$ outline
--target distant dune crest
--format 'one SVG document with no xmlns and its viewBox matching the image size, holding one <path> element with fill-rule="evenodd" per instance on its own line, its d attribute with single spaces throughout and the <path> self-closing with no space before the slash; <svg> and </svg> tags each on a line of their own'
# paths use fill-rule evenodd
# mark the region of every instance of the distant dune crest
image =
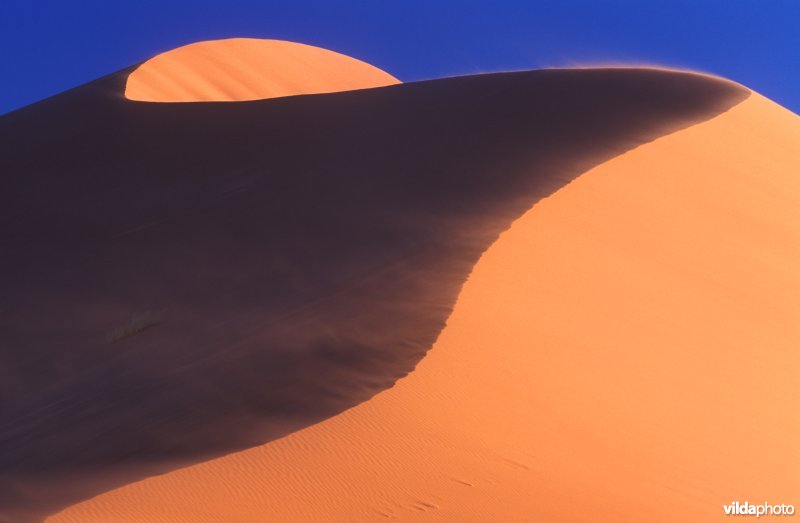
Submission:
<svg viewBox="0 0 800 523">
<path fill-rule="evenodd" d="M 128 78 L 124 95 L 130 100 L 160 102 L 239 101 L 263 99 L 305 94 L 329 93 L 384 86 L 400 83 L 395 77 L 369 64 L 342 54 L 309 45 L 277 40 L 240 38 L 193 43 L 158 55 L 140 65 Z"/>
</svg>

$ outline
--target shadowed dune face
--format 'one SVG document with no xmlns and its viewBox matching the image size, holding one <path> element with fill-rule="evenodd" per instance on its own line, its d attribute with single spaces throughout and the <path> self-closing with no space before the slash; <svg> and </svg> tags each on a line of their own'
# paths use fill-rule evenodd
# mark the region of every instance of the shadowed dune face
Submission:
<svg viewBox="0 0 800 523">
<path fill-rule="evenodd" d="M 48 519 L 48 523 L 215 523 L 269 521 L 447 521 L 452 522 L 729 521 L 722 508 L 734 500 L 800 505 L 800 324 L 796 321 L 800 291 L 800 118 L 755 94 L 721 116 L 649 143 L 596 167 L 528 211 L 485 252 L 471 274 L 438 341 L 413 372 L 390 389 L 337 416 L 263 446 L 136 483 L 78 505 Z M 787 520 L 781 516 L 758 521 Z"/>
<path fill-rule="evenodd" d="M 535 203 L 598 163 L 652 139 L 724 111 L 749 95 L 746 89 L 700 75 L 651 70 L 557 70 L 457 78 L 354 92 L 226 104 L 141 104 L 122 97 L 126 70 L 1 118 L 3 189 L 0 193 L 3 290 L 0 299 L 0 506 L 11 521 L 27 521 L 121 483 L 269 441 L 364 401 L 410 371 L 436 339 L 473 264 L 503 229 Z"/>
<path fill-rule="evenodd" d="M 278 40 L 237 38 L 224 40 L 198 42 L 163 53 L 141 64 L 128 76 L 124 95 L 131 100 L 161 102 L 224 101 L 254 100 L 304 94 L 328 93 L 398 84 L 398 79 L 371 65 L 339 53 L 308 45 Z"/>
</svg>

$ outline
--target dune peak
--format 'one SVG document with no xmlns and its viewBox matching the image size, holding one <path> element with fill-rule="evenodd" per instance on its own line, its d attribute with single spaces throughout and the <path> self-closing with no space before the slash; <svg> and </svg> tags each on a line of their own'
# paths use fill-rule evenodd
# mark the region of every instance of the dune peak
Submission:
<svg viewBox="0 0 800 523">
<path fill-rule="evenodd" d="M 307 94 L 320 94 L 384 86 L 400 83 L 398 79 L 378 68 L 357 59 L 332 51 L 310 45 L 271 39 L 233 38 L 197 42 L 162 53 L 142 63 L 126 79 L 125 98 L 137 101 L 167 102 L 226 101 L 244 101 Z"/>
</svg>

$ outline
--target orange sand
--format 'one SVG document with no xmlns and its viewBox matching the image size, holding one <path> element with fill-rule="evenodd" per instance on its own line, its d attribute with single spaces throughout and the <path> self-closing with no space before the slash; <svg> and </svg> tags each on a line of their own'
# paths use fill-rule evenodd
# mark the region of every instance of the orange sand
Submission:
<svg viewBox="0 0 800 523">
<path fill-rule="evenodd" d="M 161 54 L 145 62 L 129 75 L 124 96 L 132 100 L 162 102 L 221 101 L 253 100 L 303 94 L 326 93 L 390 85 L 400 83 L 396 78 L 373 66 L 353 58 L 328 50 L 303 44 L 274 40 L 237 38 L 194 43 Z"/>
<path fill-rule="evenodd" d="M 800 118 L 755 94 L 718 118 L 651 142 L 598 167 L 528 211 L 485 253 L 465 286 L 445 331 L 415 371 L 393 388 L 340 415 L 266 445 L 124 487 L 75 506 L 47 520 L 51 523 L 164 523 L 411 520 L 446 521 L 725 521 L 722 506 L 733 500 L 800 504 L 800 172 Z"/>
</svg>

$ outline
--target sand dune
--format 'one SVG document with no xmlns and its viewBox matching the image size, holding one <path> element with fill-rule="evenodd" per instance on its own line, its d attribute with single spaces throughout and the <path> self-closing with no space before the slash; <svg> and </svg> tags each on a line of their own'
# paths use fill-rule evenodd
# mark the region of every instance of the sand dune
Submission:
<svg viewBox="0 0 800 523">
<path fill-rule="evenodd" d="M 532 376 L 531 357 L 557 365 L 546 345 L 556 334 L 565 336 L 565 356 L 602 354 L 574 344 L 596 339 L 591 327 L 620 342 L 617 358 L 636 349 L 604 314 L 576 330 L 577 342 L 564 334 L 543 332 L 534 322 L 572 326 L 582 309 L 553 302 L 554 287 L 539 289 L 541 296 L 510 294 L 502 299 L 469 288 L 495 288 L 479 280 L 489 252 L 465 289 L 448 327 L 439 337 L 464 282 L 482 254 L 502 231 L 540 200 L 604 161 L 611 164 L 722 121 L 719 143 L 703 136 L 659 159 L 669 171 L 658 180 L 694 181 L 711 204 L 703 173 L 755 162 L 762 145 L 777 184 L 795 159 L 790 138 L 796 124 L 763 101 L 765 109 L 729 120 L 753 103 L 740 85 L 707 76 L 661 70 L 553 70 L 494 74 L 301 97 L 219 103 L 144 103 L 124 97 L 133 67 L 0 118 L 5 150 L 0 157 L 0 521 L 35 522 L 70 505 L 147 476 L 176 471 L 97 498 L 54 517 L 88 521 L 263 521 L 265 519 L 362 519 L 407 505 L 411 497 L 431 493 L 453 504 L 414 497 L 415 510 L 440 506 L 434 514 L 477 517 L 495 514 L 519 517 L 535 503 L 531 488 L 547 485 L 517 478 L 496 463 L 511 463 L 511 470 L 578 470 L 562 445 L 532 465 L 516 454 L 537 426 L 565 446 L 570 436 L 559 417 L 541 415 L 560 404 L 533 386 L 543 381 L 511 374 L 499 382 L 496 362 L 487 355 L 515 364 L 502 369 Z M 565 297 L 586 288 L 584 316 L 599 305 L 597 300 L 612 299 L 612 280 L 601 277 L 606 294 L 576 279 L 617 246 L 572 246 L 575 256 L 562 259 L 568 240 L 555 243 L 549 263 L 571 270 L 559 273 L 524 248 L 503 263 L 530 264 L 524 275 L 503 270 L 505 278 L 544 280 L 563 289 Z M 665 328 L 696 335 L 683 349 L 696 353 L 731 314 L 729 307 L 692 331 L 667 309 L 635 307 L 643 315 L 624 318 L 644 322 L 637 332 Z M 479 488 L 461 506 L 456 490 L 471 483 L 529 499 L 516 507 L 492 507 Z M 616 188 L 645 211 L 671 212 L 652 203 L 662 201 L 624 179 Z M 733 295 L 770 287 L 786 276 L 776 269 L 754 274 Z M 690 230 L 719 213 L 676 214 L 657 223 Z M 613 205 L 596 211 L 607 222 L 646 226 L 645 214 L 621 214 Z M 534 215 L 596 177 L 594 170 L 533 210 Z M 586 470 L 549 485 L 555 499 L 588 473 Z M 761 125 L 777 135 L 761 142 L 734 136 Z M 251 84 L 244 72 L 250 64 L 218 77 L 234 86 Z M 730 238 L 731 246 L 767 254 L 750 236 Z M 583 396 L 568 396 L 561 412 L 572 420 Z M 440 336 L 437 346 L 416 372 L 373 400 L 412 369 Z M 639 239 L 620 249 L 637 259 L 649 252 Z M 742 228 L 766 221 L 757 207 L 741 217 Z M 192 478 L 227 477 L 224 488 L 210 481 L 215 497 Z M 578 217 L 590 197 L 557 208 Z M 272 441 L 251 451 L 183 470 L 175 470 Z M 680 234 L 664 235 L 652 224 L 653 237 L 666 246 Z M 791 188 L 781 187 L 775 198 L 791 208 Z M 665 282 L 674 283 L 679 262 L 662 269 Z M 519 413 L 533 393 L 541 410 Z M 501 326 L 506 315 L 532 327 Z M 719 298 L 745 315 L 744 302 Z M 767 323 L 752 325 L 751 337 L 762 336 Z M 732 147 L 745 156 L 728 158 L 718 152 Z M 791 239 L 792 230 L 763 227 Z M 509 314 L 518 296 L 520 317 Z M 590 435 L 595 426 L 574 425 Z"/>
<path fill-rule="evenodd" d="M 800 393 L 800 326 L 796 320 L 800 285 L 800 119 L 756 94 L 723 115 L 649 143 L 598 166 L 528 211 L 481 257 L 459 297 L 445 330 L 414 372 L 374 398 L 339 415 L 263 446 L 137 483 L 75 506 L 47 520 L 51 523 L 133 522 L 369 521 L 395 518 L 413 521 L 724 521 L 722 506 L 734 499 L 800 503 Z"/>
<path fill-rule="evenodd" d="M 198 42 L 166 52 L 144 62 L 131 73 L 126 83 L 125 96 L 131 100 L 162 102 L 221 101 L 253 100 L 294 95 L 336 92 L 398 84 L 397 79 L 376 67 L 345 55 L 308 45 L 277 40 L 235 38 L 224 40 Z"/>
</svg>

